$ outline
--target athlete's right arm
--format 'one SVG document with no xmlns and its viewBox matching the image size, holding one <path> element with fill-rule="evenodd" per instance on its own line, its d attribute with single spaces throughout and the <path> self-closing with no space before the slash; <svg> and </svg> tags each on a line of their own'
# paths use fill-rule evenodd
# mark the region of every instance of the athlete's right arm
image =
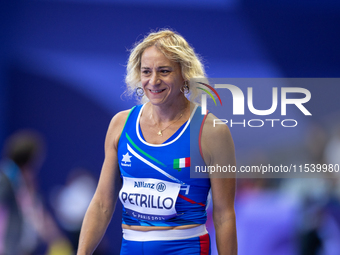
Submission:
<svg viewBox="0 0 340 255">
<path fill-rule="evenodd" d="M 121 181 L 117 155 L 118 142 L 126 120 L 129 111 L 123 111 L 114 116 L 111 121 L 106 135 L 105 144 L 105 157 L 96 191 L 88 208 L 84 218 L 81 230 L 77 254 L 79 255 L 92 254 L 104 235 L 111 218 L 114 211 L 120 189 L 122 184 Z"/>
</svg>

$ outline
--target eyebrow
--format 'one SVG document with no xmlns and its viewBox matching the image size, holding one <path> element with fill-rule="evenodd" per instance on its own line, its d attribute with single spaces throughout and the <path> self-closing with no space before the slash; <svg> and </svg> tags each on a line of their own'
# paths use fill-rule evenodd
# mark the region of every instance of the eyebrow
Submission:
<svg viewBox="0 0 340 255">
<path fill-rule="evenodd" d="M 168 68 L 173 68 L 170 66 L 161 66 L 157 67 L 157 69 Z M 150 69 L 152 68 L 146 67 L 141 67 L 141 69 Z"/>
</svg>

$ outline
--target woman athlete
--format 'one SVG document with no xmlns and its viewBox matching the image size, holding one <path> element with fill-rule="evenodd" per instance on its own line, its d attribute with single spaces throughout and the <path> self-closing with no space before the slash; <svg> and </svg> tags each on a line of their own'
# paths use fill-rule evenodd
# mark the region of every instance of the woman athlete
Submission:
<svg viewBox="0 0 340 255">
<path fill-rule="evenodd" d="M 132 49 L 128 62 L 126 79 L 127 91 L 135 91 L 145 104 L 136 106 L 129 110 L 120 112 L 113 117 L 108 129 L 105 142 L 105 157 L 97 189 L 84 218 L 77 255 L 92 254 L 103 236 L 110 221 L 118 198 L 123 205 L 123 214 L 122 225 L 123 235 L 121 255 L 134 254 L 210 254 L 210 239 L 205 227 L 208 196 L 210 190 L 213 204 L 213 216 L 218 254 L 237 255 L 237 241 L 234 205 L 235 179 L 229 178 L 206 178 L 190 179 L 190 164 L 203 164 L 209 166 L 235 165 L 234 144 L 229 130 L 226 125 L 213 126 L 214 115 L 201 115 L 200 108 L 186 97 L 189 95 L 193 96 L 196 91 L 195 84 L 189 82 L 191 78 L 205 78 L 204 67 L 192 48 L 182 36 L 170 30 L 162 30 L 148 35 Z M 194 154 L 200 156 L 198 162 L 191 162 L 190 157 Z M 196 141 L 190 150 L 190 135 Z"/>
</svg>

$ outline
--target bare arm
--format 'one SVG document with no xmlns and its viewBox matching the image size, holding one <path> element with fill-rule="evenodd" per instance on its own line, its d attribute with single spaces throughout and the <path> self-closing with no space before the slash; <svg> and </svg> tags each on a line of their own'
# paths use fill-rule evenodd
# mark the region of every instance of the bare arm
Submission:
<svg viewBox="0 0 340 255">
<path fill-rule="evenodd" d="M 129 111 L 125 111 L 119 113 L 112 119 L 108 129 L 105 141 L 105 157 L 96 191 L 89 206 L 84 218 L 79 240 L 78 255 L 92 254 L 103 237 L 113 214 L 121 185 L 121 180 L 117 157 L 117 148 L 120 135 L 124 126 L 125 121 Z"/>
<path fill-rule="evenodd" d="M 235 185 L 235 176 L 230 174 L 228 176 L 221 174 L 215 173 L 210 176 L 211 184 L 213 204 L 213 219 L 215 228 L 218 253 L 222 255 L 237 255 L 237 249 L 236 220 L 234 207 Z M 202 148 L 205 161 L 207 165 L 214 166 L 235 166 L 236 164 L 234 145 L 229 129 L 226 125 L 217 125 L 213 128 L 213 119 L 216 118 L 213 114 L 209 114 L 203 128 L 202 141 Z"/>
</svg>

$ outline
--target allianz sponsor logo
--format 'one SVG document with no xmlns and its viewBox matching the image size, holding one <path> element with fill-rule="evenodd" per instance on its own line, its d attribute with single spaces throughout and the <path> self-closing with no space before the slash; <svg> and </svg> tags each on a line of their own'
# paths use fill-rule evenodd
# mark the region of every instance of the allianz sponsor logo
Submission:
<svg viewBox="0 0 340 255">
<path fill-rule="evenodd" d="M 135 181 L 134 184 L 134 188 L 147 188 L 154 189 L 155 184 L 153 183 L 149 183 L 142 181 Z"/>
<path fill-rule="evenodd" d="M 141 181 L 135 181 L 134 184 L 134 188 L 146 188 L 155 189 L 155 187 L 157 191 L 162 192 L 166 189 L 166 187 L 165 183 L 161 182 L 157 183 L 157 185 L 154 184 L 156 183 L 152 183 Z"/>
</svg>

